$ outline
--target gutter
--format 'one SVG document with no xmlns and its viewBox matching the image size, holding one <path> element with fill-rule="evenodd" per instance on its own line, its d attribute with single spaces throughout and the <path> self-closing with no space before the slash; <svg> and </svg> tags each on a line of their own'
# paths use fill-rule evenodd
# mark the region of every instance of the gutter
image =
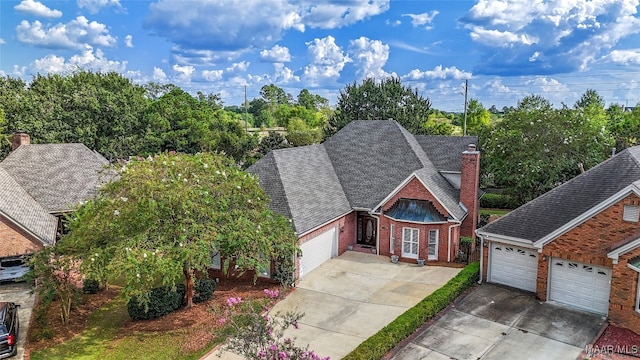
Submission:
<svg viewBox="0 0 640 360">
<path fill-rule="evenodd" d="M 478 284 L 482 284 L 483 274 L 483 261 L 484 255 L 483 257 L 484 249 L 484 236 L 479 234 L 477 231 L 476 234 L 480 239 L 481 240 L 480 245 L 480 257 L 479 262 L 480 260 L 479 277 Z"/>
</svg>

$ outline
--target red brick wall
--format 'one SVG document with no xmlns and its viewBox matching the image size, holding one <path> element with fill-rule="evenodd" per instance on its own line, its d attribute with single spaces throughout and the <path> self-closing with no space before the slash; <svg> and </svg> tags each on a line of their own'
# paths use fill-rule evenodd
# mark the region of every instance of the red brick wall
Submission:
<svg viewBox="0 0 640 360">
<path fill-rule="evenodd" d="M 419 241 L 418 258 L 428 259 L 428 234 L 429 230 L 438 229 L 438 261 L 447 262 L 448 230 L 451 223 L 437 224 L 419 224 L 394 220 L 381 215 L 379 237 L 379 255 L 391 256 L 390 247 L 390 225 L 395 224 L 394 254 L 400 256 L 401 261 L 416 263 L 414 258 L 402 258 L 402 227 L 419 229 Z M 455 242 L 452 236 L 451 257 L 452 262 L 455 255 L 454 248 L 457 248 L 457 237 Z M 457 232 L 452 230 L 452 233 Z"/>
<path fill-rule="evenodd" d="M 450 215 L 446 210 L 443 205 L 439 203 L 436 199 L 422 184 L 418 179 L 414 178 L 408 182 L 400 191 L 382 206 L 382 210 L 383 212 L 393 206 L 397 200 L 401 198 L 427 200 L 431 201 L 440 214 L 447 218 Z"/>
<path fill-rule="evenodd" d="M 43 247 L 41 242 L 17 226 L 12 222 L 0 214 L 0 257 L 19 255 L 32 253 Z"/>
<path fill-rule="evenodd" d="M 630 204 L 633 200 L 637 204 L 640 200 L 634 193 L 617 203 L 602 211 L 543 247 L 542 255 L 546 255 L 547 259 L 551 257 L 555 257 L 601 266 L 612 267 L 612 261 L 606 257 L 613 245 L 619 243 L 640 231 L 640 223 L 622 221 L 624 204 Z M 547 299 L 548 261 L 539 260 L 538 270 L 537 295 L 542 301 Z"/>
<path fill-rule="evenodd" d="M 477 227 L 479 204 L 478 195 L 480 164 L 480 153 L 477 151 L 465 151 L 462 155 L 461 180 L 460 200 L 468 210 L 468 214 L 461 226 L 461 235 L 471 237 L 475 239 L 475 230 Z"/>
<path fill-rule="evenodd" d="M 609 310 L 609 315 L 610 322 L 618 326 L 626 327 L 640 334 L 640 314 L 635 310 L 638 280 L 638 273 L 627 266 L 628 260 L 640 255 L 640 247 L 628 253 L 620 256 L 617 264 L 613 266 Z"/>
</svg>

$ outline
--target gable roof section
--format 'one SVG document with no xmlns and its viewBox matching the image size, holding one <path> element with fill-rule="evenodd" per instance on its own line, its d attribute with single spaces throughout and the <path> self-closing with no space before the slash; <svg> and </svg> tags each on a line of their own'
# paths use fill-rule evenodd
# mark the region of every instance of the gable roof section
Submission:
<svg viewBox="0 0 640 360">
<path fill-rule="evenodd" d="M 478 234 L 488 236 L 493 235 L 519 239 L 529 242 L 545 241 L 549 237 L 561 231 L 569 226 L 576 226 L 580 223 L 583 216 L 611 201 L 619 193 L 629 187 L 640 178 L 640 145 L 623 151 L 584 173 L 525 204 L 515 210 L 478 230 Z"/>
<path fill-rule="evenodd" d="M 422 148 L 438 171 L 446 171 L 461 172 L 461 153 L 466 150 L 469 144 L 478 144 L 478 138 L 475 136 L 452 136 L 430 135 L 415 135 L 415 138 Z"/>
<path fill-rule="evenodd" d="M 63 212 L 72 210 L 80 203 L 94 196 L 99 187 L 103 183 L 101 173 L 108 162 L 104 157 L 81 144 L 32 144 L 21 146 L 4 159 L 0 165 L 9 174 L 39 203 L 50 212 Z"/>
<path fill-rule="evenodd" d="M 294 148 L 274 150 L 270 153 L 263 164 L 257 163 L 247 170 L 258 175 L 260 183 L 275 183 L 268 186 L 272 189 L 267 191 L 272 200 L 274 210 L 286 216 L 288 211 L 289 216 L 293 221 L 296 232 L 300 235 L 309 231 L 318 226 L 352 211 L 324 147 L 318 144 Z M 276 175 L 280 179 L 275 179 Z"/>
<path fill-rule="evenodd" d="M 46 245 L 53 244 L 55 240 L 58 222 L 56 217 L 50 214 L 27 193 L 5 170 L 0 167 L 0 212 L 17 225 L 25 230 Z"/>
</svg>

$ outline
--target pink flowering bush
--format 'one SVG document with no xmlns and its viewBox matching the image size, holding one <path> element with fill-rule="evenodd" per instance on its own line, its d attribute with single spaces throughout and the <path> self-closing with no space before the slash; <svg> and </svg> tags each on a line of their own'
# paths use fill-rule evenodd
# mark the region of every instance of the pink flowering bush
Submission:
<svg viewBox="0 0 640 360">
<path fill-rule="evenodd" d="M 293 339 L 284 337 L 285 330 L 291 327 L 298 329 L 298 321 L 304 314 L 295 312 L 278 313 L 271 317 L 266 313 L 280 295 L 278 290 L 264 289 L 265 298 L 261 303 L 244 302 L 239 298 L 229 298 L 226 302 L 227 306 L 224 310 L 224 316 L 220 318 L 220 323 L 228 327 L 231 334 L 224 348 L 247 359 L 258 360 L 282 360 L 286 359 L 297 360 L 329 360 L 328 357 L 322 358 L 310 350 L 295 345 Z"/>
</svg>

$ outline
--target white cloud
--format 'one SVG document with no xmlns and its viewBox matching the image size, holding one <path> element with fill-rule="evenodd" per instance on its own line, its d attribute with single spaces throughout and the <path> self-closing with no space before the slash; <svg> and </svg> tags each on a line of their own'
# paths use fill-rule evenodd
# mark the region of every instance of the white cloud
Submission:
<svg viewBox="0 0 640 360">
<path fill-rule="evenodd" d="M 630 49 L 628 50 L 615 50 L 611 51 L 608 55 L 603 58 L 605 61 L 609 61 L 617 64 L 624 65 L 640 65 L 640 49 Z"/>
<path fill-rule="evenodd" d="M 211 82 L 221 80 L 223 76 L 223 70 L 203 70 L 202 73 L 202 77 L 208 81 Z"/>
<path fill-rule="evenodd" d="M 472 78 L 472 74 L 469 72 L 462 71 L 456 68 L 455 66 L 451 67 L 447 67 L 443 68 L 441 64 L 433 68 L 433 70 L 421 71 L 418 69 L 411 70 L 407 75 L 402 76 L 402 79 L 415 80 L 425 80 L 440 79 L 444 80 L 453 79 L 459 80 Z"/>
<path fill-rule="evenodd" d="M 153 80 L 157 82 L 163 82 L 167 80 L 167 76 L 165 72 L 160 68 L 156 67 L 154 67 L 153 72 Z"/>
<path fill-rule="evenodd" d="M 41 22 L 36 20 L 32 24 L 23 19 L 16 29 L 17 37 L 20 42 L 45 48 L 60 49 L 84 49 L 86 45 L 97 46 L 113 46 L 116 42 L 116 38 L 110 35 L 106 25 L 93 21 L 89 22 L 84 16 L 78 16 L 77 18 L 65 24 L 60 23 L 48 28 L 44 26 Z"/>
<path fill-rule="evenodd" d="M 123 8 L 119 0 L 77 0 L 77 4 L 80 9 L 84 8 L 88 10 L 92 14 L 98 13 L 102 8 L 107 7 L 115 7 L 122 10 Z"/>
<path fill-rule="evenodd" d="M 135 47 L 134 46 L 132 42 L 132 38 L 133 39 L 132 35 L 126 35 L 125 38 L 125 46 L 129 48 Z"/>
<path fill-rule="evenodd" d="M 434 19 L 439 13 L 437 10 L 434 10 L 429 13 L 413 14 L 402 14 L 402 16 L 411 17 L 412 21 L 412 27 L 419 27 L 424 26 L 428 30 L 432 29 L 432 23 Z"/>
<path fill-rule="evenodd" d="M 386 19 L 388 20 L 385 20 L 385 24 L 389 26 L 396 27 L 402 24 L 403 23 L 399 20 L 391 21 L 390 19 Z"/>
<path fill-rule="evenodd" d="M 6 43 L 4 39 L 0 38 L 0 45 L 3 44 L 5 44 Z"/>
<path fill-rule="evenodd" d="M 192 77 L 196 69 L 192 66 L 181 66 L 177 64 L 174 64 L 172 68 L 177 74 L 176 73 L 176 78 L 182 82 L 188 83 L 191 82 Z"/>
<path fill-rule="evenodd" d="M 305 80 L 312 86 L 334 81 L 338 79 L 342 70 L 347 63 L 352 61 L 335 42 L 335 38 L 328 36 L 321 39 L 316 38 L 312 41 L 305 43 L 308 47 L 308 56 L 311 62 L 304 69 Z"/>
<path fill-rule="evenodd" d="M 243 61 L 242 62 L 234 63 L 229 67 L 225 68 L 227 73 L 231 73 L 246 72 L 251 62 Z"/>
<path fill-rule="evenodd" d="M 282 63 L 274 63 L 274 82 L 280 84 L 296 83 L 300 82 L 300 77 L 294 74 L 294 72 Z"/>
<path fill-rule="evenodd" d="M 560 93 L 569 91 L 569 89 L 566 85 L 555 79 L 547 77 L 542 76 L 538 76 L 524 82 L 524 85 L 530 87 L 530 92 L 535 93 L 536 91 L 531 89 L 537 88 L 541 91 L 545 93 Z"/>
<path fill-rule="evenodd" d="M 302 22 L 306 25 L 312 28 L 334 29 L 353 24 L 376 15 L 386 12 L 390 6 L 390 0 L 362 0 L 340 1 L 309 1 L 301 1 Z"/>
<path fill-rule="evenodd" d="M 229 62 L 238 58 L 248 51 L 248 49 L 242 49 L 237 51 L 207 50 L 188 49 L 178 46 L 174 46 L 171 50 L 174 59 L 176 63 L 184 65 L 211 65 L 220 62 Z"/>
<path fill-rule="evenodd" d="M 260 60 L 265 62 L 282 63 L 291 61 L 291 56 L 288 48 L 280 45 L 274 45 L 270 50 L 265 49 L 260 52 Z"/>
<path fill-rule="evenodd" d="M 46 6 L 40 2 L 32 0 L 22 0 L 22 2 L 14 7 L 15 10 L 19 12 L 29 14 L 35 16 L 49 18 L 59 18 L 64 14 L 59 10 L 51 9 Z"/>
<path fill-rule="evenodd" d="M 73 55 L 66 61 L 64 57 L 53 55 L 48 55 L 40 59 L 35 60 L 32 66 L 37 72 L 58 73 L 70 72 L 80 69 L 90 70 L 100 72 L 126 72 L 127 61 L 120 62 L 107 59 L 101 49 L 94 50 L 91 46 L 87 46 L 81 53 Z"/>
<path fill-rule="evenodd" d="M 533 0 L 529 1 L 511 0 L 479 0 L 461 20 L 467 30 L 472 40 L 486 47 L 485 60 L 481 66 L 480 73 L 487 73 L 517 75 L 543 73 L 556 73 L 583 70 L 600 60 L 611 61 L 605 56 L 621 39 L 640 32 L 640 20 L 637 16 L 638 0 Z"/>
<path fill-rule="evenodd" d="M 371 40 L 365 37 L 361 37 L 350 41 L 350 44 L 348 52 L 354 63 L 357 67 L 356 76 L 361 79 L 370 77 L 377 78 L 384 78 L 394 75 L 388 73 L 382 69 L 388 60 L 389 56 L 389 45 L 383 43 L 379 40 Z"/>
</svg>

